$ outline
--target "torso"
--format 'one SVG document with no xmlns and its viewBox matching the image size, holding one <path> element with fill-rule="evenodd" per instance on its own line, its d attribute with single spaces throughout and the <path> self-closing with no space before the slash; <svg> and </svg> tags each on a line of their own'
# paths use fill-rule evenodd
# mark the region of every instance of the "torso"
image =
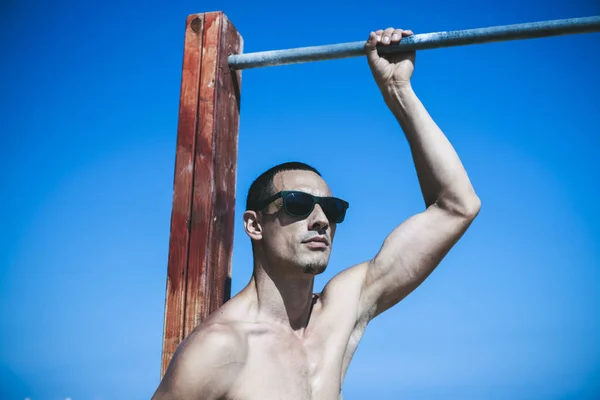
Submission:
<svg viewBox="0 0 600 400">
<path fill-rule="evenodd" d="M 298 335 L 289 329 L 267 323 L 237 322 L 231 319 L 228 323 L 241 335 L 245 344 L 243 365 L 225 400 L 269 400 L 273 399 L 298 400 L 338 400 L 342 398 L 341 393 L 342 383 L 349 364 L 364 330 L 365 326 L 357 326 L 355 313 L 324 307 L 321 300 L 317 299 L 314 306 L 310 321 L 302 335 Z M 218 318 L 222 322 L 227 319 L 227 311 Z"/>
</svg>

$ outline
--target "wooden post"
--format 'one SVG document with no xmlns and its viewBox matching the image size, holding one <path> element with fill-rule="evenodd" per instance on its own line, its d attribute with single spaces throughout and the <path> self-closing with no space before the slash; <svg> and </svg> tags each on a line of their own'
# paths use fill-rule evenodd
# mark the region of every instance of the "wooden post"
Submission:
<svg viewBox="0 0 600 400">
<path fill-rule="evenodd" d="M 238 54 L 242 51 L 243 40 L 233 25 L 222 12 L 189 15 L 186 24 L 176 155 L 167 280 L 161 378 L 179 344 L 196 326 L 230 297 L 238 136 L 240 101 L 241 71 L 234 72 L 228 67 L 227 58 L 228 54 Z"/>
</svg>

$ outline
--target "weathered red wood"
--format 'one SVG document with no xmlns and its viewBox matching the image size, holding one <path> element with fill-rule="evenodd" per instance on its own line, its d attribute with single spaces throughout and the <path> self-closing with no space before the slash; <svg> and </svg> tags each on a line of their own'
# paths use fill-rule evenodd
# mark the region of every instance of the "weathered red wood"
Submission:
<svg viewBox="0 0 600 400">
<path fill-rule="evenodd" d="M 184 336 L 188 335 L 208 313 L 208 292 L 210 287 L 209 274 L 208 254 L 211 250 L 209 238 L 214 199 L 214 150 L 216 79 L 217 54 L 219 45 L 221 20 L 217 13 L 206 13 L 204 21 L 204 43 L 200 82 L 199 120 L 196 136 L 196 150 L 194 168 L 193 199 L 191 221 L 190 250 L 189 255 Z"/>
<path fill-rule="evenodd" d="M 241 71 L 233 71 L 228 68 L 227 58 L 228 54 L 238 54 L 242 52 L 243 40 L 227 17 L 223 15 L 221 47 L 219 53 L 217 84 L 216 118 L 226 118 L 216 125 L 215 158 L 214 173 L 215 195 L 210 241 L 214 244 L 211 248 L 208 265 L 219 267 L 211 269 L 211 286 L 209 312 L 211 313 L 229 299 L 231 282 L 231 266 L 233 246 L 236 175 L 240 102 Z"/>
<path fill-rule="evenodd" d="M 202 54 L 203 15 L 190 15 L 187 19 L 186 24 L 180 98 L 174 181 L 174 189 L 172 205 L 171 228 L 167 278 L 161 375 L 163 375 L 173 354 L 183 337 L 187 266 L 188 265 L 189 225 L 192 201 L 193 164 L 195 147 L 195 135 L 197 123 L 198 96 L 201 60 Z"/>
<path fill-rule="evenodd" d="M 192 103 L 188 101 L 189 107 L 180 106 L 180 127 L 178 133 L 178 149 L 176 167 L 175 190 L 172 220 L 176 219 L 176 210 L 187 208 L 186 230 L 180 228 L 182 217 L 177 213 L 178 223 L 172 222 L 167 289 L 167 303 L 165 307 L 165 333 L 163 353 L 162 377 L 177 346 L 199 323 L 229 299 L 230 291 L 233 238 L 240 95 L 241 71 L 233 72 L 228 68 L 227 55 L 242 52 L 242 38 L 222 12 L 213 12 L 188 17 L 184 55 L 184 73 L 182 77 L 182 98 L 195 98 L 193 125 L 188 112 Z M 186 72 L 188 58 L 198 62 L 195 70 L 200 72 L 194 76 Z M 192 27 L 199 28 L 199 48 L 188 37 Z M 179 150 L 181 142 L 186 144 L 185 149 L 193 148 L 191 152 Z M 180 196 L 186 197 L 188 202 L 182 206 Z M 181 268 L 181 261 L 185 253 L 185 266 Z M 189 83 L 189 79 L 195 79 L 195 87 Z M 188 88 L 195 88 L 195 93 L 188 92 Z M 183 170 L 186 178 L 180 177 Z M 175 198 L 179 201 L 176 207 Z"/>
<path fill-rule="evenodd" d="M 231 73 L 227 63 L 227 55 L 238 53 L 241 49 L 241 39 L 234 27 L 223 13 L 206 13 L 205 17 L 204 30 L 204 45 L 200 93 L 199 116 L 200 122 L 197 137 L 192 221 L 184 335 L 188 334 L 204 319 L 228 299 L 231 276 L 231 256 L 233 240 L 233 226 L 235 195 L 235 179 L 237 156 L 237 141 L 239 121 L 239 89 L 240 73 Z"/>
</svg>

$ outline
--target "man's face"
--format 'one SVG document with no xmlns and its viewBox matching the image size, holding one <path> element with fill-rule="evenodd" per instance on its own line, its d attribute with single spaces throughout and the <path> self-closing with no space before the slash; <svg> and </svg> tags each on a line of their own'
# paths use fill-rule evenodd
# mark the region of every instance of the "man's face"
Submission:
<svg viewBox="0 0 600 400">
<path fill-rule="evenodd" d="M 291 216 L 286 213 L 283 207 L 283 199 L 279 198 L 258 214 L 262 230 L 261 244 L 269 263 L 274 265 L 289 266 L 294 269 L 299 269 L 305 273 L 314 275 L 322 273 L 328 264 L 336 227 L 335 223 L 328 220 L 320 205 L 316 204 L 311 214 L 304 218 Z M 284 190 L 297 190 L 317 196 L 332 196 L 331 192 L 328 186 L 320 176 L 310 171 L 303 171 L 286 171 L 278 173 L 274 178 L 274 194 Z M 324 239 L 324 243 L 310 240 L 318 237 Z"/>
</svg>

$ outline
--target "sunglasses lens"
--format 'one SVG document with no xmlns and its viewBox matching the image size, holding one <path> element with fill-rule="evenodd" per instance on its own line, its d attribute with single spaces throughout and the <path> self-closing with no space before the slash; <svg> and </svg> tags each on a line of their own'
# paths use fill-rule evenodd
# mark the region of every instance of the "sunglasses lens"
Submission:
<svg viewBox="0 0 600 400">
<path fill-rule="evenodd" d="M 284 199 L 284 206 L 288 214 L 299 217 L 305 217 L 313 211 L 314 205 L 314 198 L 312 195 L 302 192 L 289 192 Z M 328 198 L 321 198 L 319 202 L 325 214 L 329 221 L 337 223 L 343 222 L 346 214 L 347 204 L 339 199 L 330 197 Z"/>
<path fill-rule="evenodd" d="M 322 200 L 322 205 L 323 209 L 328 219 L 337 223 L 342 223 L 345 217 L 346 209 L 345 204 L 341 200 L 333 198 L 327 198 Z"/>
<path fill-rule="evenodd" d="M 293 192 L 288 194 L 285 198 L 285 207 L 287 212 L 295 216 L 304 216 L 309 215 L 313 208 L 313 197 L 308 194 L 299 192 Z"/>
</svg>

